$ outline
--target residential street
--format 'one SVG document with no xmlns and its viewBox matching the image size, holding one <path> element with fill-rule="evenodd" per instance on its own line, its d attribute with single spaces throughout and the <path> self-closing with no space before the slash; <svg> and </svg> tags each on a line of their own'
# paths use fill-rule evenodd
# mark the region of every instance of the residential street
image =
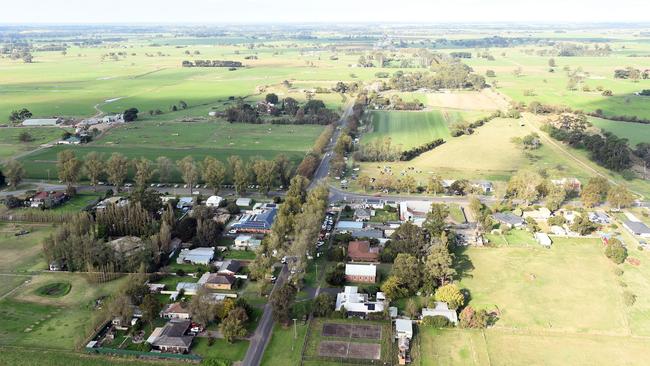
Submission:
<svg viewBox="0 0 650 366">
<path fill-rule="evenodd" d="M 243 366 L 255 366 L 260 365 L 265 349 L 271 336 L 274 322 L 272 315 L 272 307 L 268 302 L 264 307 L 264 311 L 260 321 L 252 337 L 250 337 L 250 344 L 243 362 Z M 283 285 L 287 281 L 289 272 L 287 266 L 284 264 L 282 270 L 271 292 L 271 294 Z"/>
</svg>

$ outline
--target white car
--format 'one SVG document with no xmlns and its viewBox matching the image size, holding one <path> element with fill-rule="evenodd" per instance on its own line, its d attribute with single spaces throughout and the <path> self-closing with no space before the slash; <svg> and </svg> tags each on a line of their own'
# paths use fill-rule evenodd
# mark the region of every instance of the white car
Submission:
<svg viewBox="0 0 650 366">
<path fill-rule="evenodd" d="M 230 234 L 237 234 L 237 230 L 236 229 L 232 229 L 227 232 Z"/>
</svg>

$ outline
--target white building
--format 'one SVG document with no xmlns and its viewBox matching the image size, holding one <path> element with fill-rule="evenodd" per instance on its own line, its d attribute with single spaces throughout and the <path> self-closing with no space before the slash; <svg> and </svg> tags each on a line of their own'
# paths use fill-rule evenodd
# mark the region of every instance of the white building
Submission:
<svg viewBox="0 0 650 366">
<path fill-rule="evenodd" d="M 62 120 L 61 118 L 44 118 L 38 119 L 34 118 L 36 119 L 27 119 L 22 122 L 22 126 L 56 126 L 63 121 Z"/>
<path fill-rule="evenodd" d="M 345 274 L 347 282 L 374 283 L 376 280 L 376 266 L 373 264 L 367 264 L 347 263 L 345 267 Z"/>
<path fill-rule="evenodd" d="M 179 254 L 177 258 L 177 263 L 180 264 L 184 263 L 199 264 L 208 265 L 212 260 L 214 256 L 215 249 L 212 247 L 199 247 L 201 248 L 189 249 L 182 249 Z"/>
<path fill-rule="evenodd" d="M 538 232 L 534 234 L 535 240 L 541 245 L 545 247 L 550 248 L 552 244 L 552 240 L 551 239 L 546 233 Z"/>
<path fill-rule="evenodd" d="M 221 203 L 223 200 L 223 198 L 219 196 L 214 195 L 212 196 L 211 196 L 206 200 L 205 205 L 208 207 L 219 207 Z"/>
<path fill-rule="evenodd" d="M 251 235 L 238 235 L 235 239 L 233 249 L 238 250 L 254 250 L 258 248 L 261 244 L 261 240 Z"/>
<path fill-rule="evenodd" d="M 447 302 L 435 302 L 434 308 L 422 308 L 422 318 L 429 316 L 442 316 L 448 319 L 451 323 L 456 324 L 458 323 L 458 317 L 455 309 L 449 309 Z"/>
<path fill-rule="evenodd" d="M 250 198 L 240 198 L 236 200 L 236 205 L 240 207 L 250 207 L 252 202 L 252 199 Z"/>
<path fill-rule="evenodd" d="M 413 331 L 412 320 L 408 319 L 396 319 L 395 322 L 396 334 L 396 338 L 403 338 L 412 339 L 413 335 Z"/>
<path fill-rule="evenodd" d="M 400 221 L 411 221 L 417 225 L 421 225 L 424 221 L 426 219 L 426 215 L 431 211 L 432 202 L 428 201 L 404 201 L 399 204 Z"/>
<path fill-rule="evenodd" d="M 376 301 L 369 301 L 368 294 L 358 293 L 358 287 L 354 286 L 345 286 L 344 291 L 338 294 L 337 295 L 335 310 L 339 311 L 345 309 L 348 315 L 364 317 L 371 313 L 383 312 L 386 305 L 385 295 L 381 292 L 377 292 L 376 297 Z"/>
</svg>

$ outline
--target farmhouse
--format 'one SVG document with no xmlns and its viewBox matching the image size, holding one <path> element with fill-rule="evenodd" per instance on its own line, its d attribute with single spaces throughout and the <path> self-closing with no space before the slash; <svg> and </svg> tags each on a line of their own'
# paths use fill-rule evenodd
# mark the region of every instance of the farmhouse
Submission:
<svg viewBox="0 0 650 366">
<path fill-rule="evenodd" d="M 371 248 L 369 241 L 351 241 L 348 245 L 348 256 L 351 261 L 364 262 L 377 262 L 379 257 L 379 248 L 377 247 Z"/>
<path fill-rule="evenodd" d="M 60 118 L 45 118 L 41 119 L 27 119 L 22 122 L 22 126 L 56 126 L 62 122 L 63 120 Z"/>
<path fill-rule="evenodd" d="M 552 244 L 552 240 L 551 239 L 546 233 L 538 232 L 534 235 L 536 241 L 541 245 L 545 247 L 550 248 Z"/>
<path fill-rule="evenodd" d="M 227 260 L 222 262 L 217 273 L 222 275 L 233 276 L 238 272 L 241 268 L 242 267 L 240 262 L 235 260 Z"/>
<path fill-rule="evenodd" d="M 427 201 L 404 201 L 400 203 L 399 207 L 400 221 L 413 221 L 417 225 L 421 225 L 424 221 L 426 219 L 426 215 L 431 211 L 431 202 Z"/>
<path fill-rule="evenodd" d="M 199 264 L 208 265 L 212 260 L 214 256 L 214 247 L 200 247 L 193 249 L 182 249 L 179 254 L 176 260 L 178 264 L 188 263 L 193 264 Z"/>
<path fill-rule="evenodd" d="M 185 353 L 189 352 L 194 336 L 187 333 L 192 323 L 188 320 L 173 319 L 166 323 L 164 327 L 160 327 L 155 329 L 147 340 L 147 341 L 153 348 L 162 352 L 173 353 Z"/>
<path fill-rule="evenodd" d="M 31 200 L 30 207 L 37 208 L 42 208 L 40 207 L 48 208 L 52 208 L 57 206 L 61 204 L 66 200 L 67 196 L 64 192 L 58 192 L 54 191 L 48 192 L 42 191 L 37 193 Z"/>
<path fill-rule="evenodd" d="M 624 220 L 623 225 L 629 232 L 635 235 L 645 238 L 650 238 L 650 228 L 642 222 L 638 221 Z"/>
<path fill-rule="evenodd" d="M 178 302 L 177 302 L 166 305 L 160 313 L 160 317 L 167 319 L 190 319 L 190 315 L 189 308 L 185 308 Z"/>
<path fill-rule="evenodd" d="M 243 214 L 240 219 L 230 227 L 238 232 L 261 233 L 265 234 L 270 232 L 273 223 L 277 214 L 277 208 L 263 209 L 261 213 Z"/>
<path fill-rule="evenodd" d="M 262 240 L 252 235 L 238 235 L 235 239 L 233 249 L 238 250 L 256 250 L 261 244 Z"/>
<path fill-rule="evenodd" d="M 223 198 L 219 196 L 214 195 L 212 196 L 211 196 L 206 200 L 205 205 L 208 207 L 219 207 L 221 203 L 223 200 Z"/>
<path fill-rule="evenodd" d="M 372 264 L 359 264 L 347 263 L 345 269 L 346 281 L 350 282 L 369 283 L 374 283 L 376 280 L 376 266 Z"/>
<path fill-rule="evenodd" d="M 455 309 L 449 309 L 447 302 L 435 302 L 434 308 L 422 308 L 422 319 L 428 316 L 442 316 L 448 319 L 451 323 L 456 324 L 458 323 L 458 317 Z"/>
<path fill-rule="evenodd" d="M 357 209 L 356 209 L 354 213 L 355 221 L 369 221 L 373 215 L 374 211 L 370 209 L 361 208 Z"/>
<path fill-rule="evenodd" d="M 598 211 L 594 212 L 590 212 L 588 215 L 589 220 L 594 223 L 599 224 L 606 225 L 604 224 L 609 224 L 611 220 L 607 214 L 601 211 Z"/>
<path fill-rule="evenodd" d="M 508 212 L 503 213 L 499 212 L 493 214 L 494 219 L 500 223 L 510 228 L 514 228 L 523 226 L 525 222 L 523 218 Z"/>
<path fill-rule="evenodd" d="M 364 317 L 371 313 L 383 312 L 385 307 L 385 297 L 383 293 L 377 292 L 376 297 L 376 301 L 369 301 L 368 294 L 358 293 L 358 287 L 354 286 L 345 286 L 344 291 L 337 294 L 336 305 L 335 310 L 338 311 L 345 309 L 347 315 L 354 316 Z"/>
<path fill-rule="evenodd" d="M 233 276 L 229 276 L 213 273 L 204 273 L 199 280 L 198 283 L 203 286 L 210 289 L 219 290 L 231 290 L 236 280 Z"/>
<path fill-rule="evenodd" d="M 489 194 L 489 193 L 493 192 L 493 186 L 491 182 L 482 180 L 484 181 L 478 181 L 472 184 L 472 186 L 480 190 L 485 194 Z"/>
</svg>

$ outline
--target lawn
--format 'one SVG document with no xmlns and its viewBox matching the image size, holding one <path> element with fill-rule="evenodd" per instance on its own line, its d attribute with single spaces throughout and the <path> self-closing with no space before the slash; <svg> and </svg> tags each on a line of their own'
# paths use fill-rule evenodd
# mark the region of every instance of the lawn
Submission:
<svg viewBox="0 0 650 366">
<path fill-rule="evenodd" d="M 28 272 L 45 269 L 46 265 L 41 252 L 43 239 L 52 233 L 53 228 L 49 225 L 0 223 L 0 272 Z M 20 230 L 26 230 L 30 232 L 25 235 L 17 236 L 13 235 Z"/>
<path fill-rule="evenodd" d="M 294 341 L 294 331 L 293 327 L 289 327 L 285 328 L 279 325 L 275 325 L 272 336 L 268 344 L 262 359 L 261 365 L 266 366 L 283 366 L 296 365 L 300 364 L 301 353 L 307 329 L 307 325 L 297 325 L 296 330 L 297 337 Z"/>
<path fill-rule="evenodd" d="M 371 217 L 370 221 L 372 222 L 376 222 L 383 223 L 390 221 L 398 221 L 399 219 L 399 215 L 397 211 L 391 212 L 390 210 L 384 209 L 378 209 L 380 210 L 375 210 L 375 215 Z"/>
<path fill-rule="evenodd" d="M 397 111 L 374 111 L 372 114 L 372 131 L 363 135 L 362 143 L 370 143 L 378 139 L 383 139 L 390 136 L 392 146 L 401 146 L 401 150 L 406 150 L 435 140 L 441 138 L 446 140 L 450 138 L 449 130 L 445 119 L 442 113 L 438 111 L 423 112 Z"/>
<path fill-rule="evenodd" d="M 468 290 L 471 298 L 469 305 L 492 310 L 497 309 L 501 314 L 496 327 L 546 330 L 550 329 L 571 332 L 614 332 L 623 333 L 627 331 L 627 321 L 622 299 L 622 289 L 613 273 L 613 266 L 603 254 L 603 248 L 598 239 L 572 239 L 554 238 L 553 248 L 549 249 L 534 246 L 528 247 L 476 248 L 461 249 L 457 255 L 462 267 L 458 270 L 462 276 L 460 286 Z M 587 305 L 590 311 L 583 311 Z"/>
<path fill-rule="evenodd" d="M 92 315 L 94 300 L 112 294 L 125 281 L 126 277 L 107 283 L 99 284 L 89 283 L 83 275 L 63 273 L 49 273 L 32 277 L 31 282 L 9 297 L 0 301 L 0 345 L 12 345 L 54 348 L 71 350 L 76 342 L 85 336 L 85 328 Z M 38 292 L 43 286 L 55 282 L 68 282 L 71 286 L 69 292 L 61 297 L 44 297 Z"/>
<path fill-rule="evenodd" d="M 76 353 L 67 351 L 51 350 L 37 350 L 29 348 L 0 347 L 0 364 L 4 365 L 21 366 L 41 366 L 45 365 L 50 366 L 153 366 L 160 365 L 165 366 L 178 365 L 178 361 L 170 362 L 162 360 L 148 361 L 134 358 L 118 357 L 109 357 L 93 356 L 83 353 Z"/>
<path fill-rule="evenodd" d="M 249 345 L 249 341 L 245 340 L 238 340 L 231 344 L 223 339 L 215 339 L 211 347 L 208 343 L 208 338 L 202 337 L 196 337 L 192 346 L 191 352 L 200 356 L 206 359 L 214 358 L 231 361 L 232 362 L 243 360 L 248 349 Z"/>
<path fill-rule="evenodd" d="M 84 193 L 79 193 L 69 200 L 62 205 L 54 208 L 55 211 L 62 212 L 79 212 L 91 204 L 94 203 L 105 196 L 101 193 L 87 192 L 82 192 Z"/>
</svg>

